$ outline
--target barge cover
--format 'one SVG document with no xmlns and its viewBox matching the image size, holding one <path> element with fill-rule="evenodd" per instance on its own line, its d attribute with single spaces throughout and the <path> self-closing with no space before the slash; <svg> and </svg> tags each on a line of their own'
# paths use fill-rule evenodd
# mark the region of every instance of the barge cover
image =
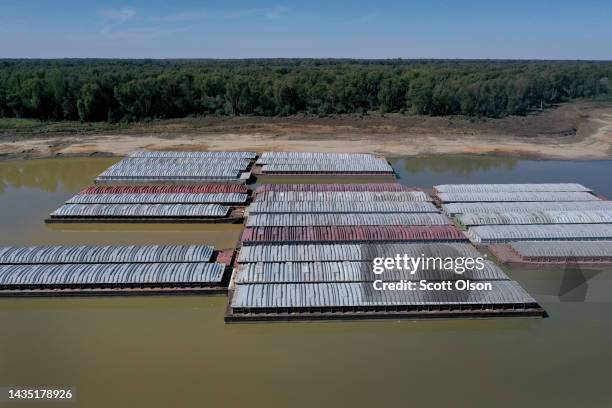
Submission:
<svg viewBox="0 0 612 408">
<path fill-rule="evenodd" d="M 319 242 L 343 242 L 358 241 L 362 242 L 385 241 L 400 241 L 404 242 L 417 241 L 430 241 L 443 242 L 466 241 L 467 239 L 463 233 L 453 226 L 445 225 L 443 226 L 341 226 L 319 227 L 257 227 L 244 229 L 241 239 L 243 245 L 250 245 L 266 243 Z"/>
<path fill-rule="evenodd" d="M 525 316 L 544 317 L 546 313 L 531 296 L 514 281 L 491 281 L 492 291 L 429 291 L 376 291 L 370 283 L 362 283 L 252 284 L 237 285 L 231 296 L 225 318 L 226 322 L 247 321 L 271 321 L 349 319 L 430 318 L 459 317 Z"/>
</svg>

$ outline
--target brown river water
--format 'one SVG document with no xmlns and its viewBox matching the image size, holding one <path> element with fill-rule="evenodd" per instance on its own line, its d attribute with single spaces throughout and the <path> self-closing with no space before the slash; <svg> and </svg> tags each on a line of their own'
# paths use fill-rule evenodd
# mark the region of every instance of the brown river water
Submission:
<svg viewBox="0 0 612 408">
<path fill-rule="evenodd" d="M 189 296 L 27 299 L 0 299 L 0 387 L 73 387 L 77 398 L 69 403 L 41 403 L 45 406 L 88 407 L 301 407 L 330 406 L 369 407 L 379 405 L 429 407 L 612 407 L 611 371 L 612 363 L 612 270 L 580 270 L 559 268 L 545 270 L 505 269 L 538 300 L 551 316 L 546 319 L 510 319 L 244 324 L 226 325 L 223 320 L 226 296 Z M 117 159 L 86 158 L 0 162 L 0 245 L 206 243 L 222 248 L 232 247 L 240 236 L 241 225 L 69 225 L 45 225 L 42 220 L 65 200 L 91 183 L 93 178 Z M 538 161 L 489 157 L 452 156 L 444 157 L 391 159 L 402 183 L 428 188 L 439 183 L 516 182 L 580 182 L 612 198 L 612 161 Z M 293 178 L 265 179 L 295 183 Z M 345 181 L 337 178 L 316 181 Z"/>
</svg>

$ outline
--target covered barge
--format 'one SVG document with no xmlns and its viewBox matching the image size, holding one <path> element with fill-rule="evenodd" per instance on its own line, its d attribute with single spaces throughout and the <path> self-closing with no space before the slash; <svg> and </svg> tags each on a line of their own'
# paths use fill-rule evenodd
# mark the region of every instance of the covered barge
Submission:
<svg viewBox="0 0 612 408">
<path fill-rule="evenodd" d="M 507 244 L 491 245 L 489 248 L 492 254 L 494 254 L 500 262 L 507 264 L 521 266 L 570 266 L 574 265 L 585 266 L 608 266 L 612 265 L 612 241 L 591 241 L 569 242 L 548 242 L 544 241 L 538 242 L 526 242 L 520 241 Z"/>
<path fill-rule="evenodd" d="M 230 274 L 227 263 L 216 262 L 220 254 L 209 246 L 91 246 L 69 247 L 60 246 L 44 247 L 0 247 L 0 297 L 21 296 L 92 295 L 155 294 L 195 294 L 226 293 Z M 222 258 L 229 258 L 224 252 Z"/>
</svg>

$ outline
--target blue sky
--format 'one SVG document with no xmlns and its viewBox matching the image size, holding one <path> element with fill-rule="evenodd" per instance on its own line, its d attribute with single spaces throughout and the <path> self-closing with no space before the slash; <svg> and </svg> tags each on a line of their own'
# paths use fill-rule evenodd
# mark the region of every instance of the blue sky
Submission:
<svg viewBox="0 0 612 408">
<path fill-rule="evenodd" d="M 368 58 L 453 58 L 612 59 L 612 1 L 586 0 L 530 0 L 489 0 L 321 1 L 132 1 L 0 0 L 0 58 L 30 57 L 35 58 L 76 57 L 167 58 L 334 57 Z"/>
</svg>

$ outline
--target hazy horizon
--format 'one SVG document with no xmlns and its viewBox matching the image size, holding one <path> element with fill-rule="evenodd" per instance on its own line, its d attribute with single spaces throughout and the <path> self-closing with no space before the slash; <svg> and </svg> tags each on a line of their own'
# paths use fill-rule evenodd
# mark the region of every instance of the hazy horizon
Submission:
<svg viewBox="0 0 612 408">
<path fill-rule="evenodd" d="M 595 0 L 576 2 L 563 0 L 555 2 L 517 0 L 509 4 L 479 0 L 456 2 L 445 0 L 371 3 L 361 1 L 309 2 L 283 1 L 235 1 L 230 3 L 219 1 L 178 1 L 171 4 L 158 0 L 83 2 L 60 0 L 53 2 L 29 0 L 0 0 L 0 36 L 6 40 L 0 43 L 0 58 L 33 58 L 214 59 L 291 58 L 378 59 L 427 59 L 564 60 L 610 61 L 612 3 Z"/>
</svg>

